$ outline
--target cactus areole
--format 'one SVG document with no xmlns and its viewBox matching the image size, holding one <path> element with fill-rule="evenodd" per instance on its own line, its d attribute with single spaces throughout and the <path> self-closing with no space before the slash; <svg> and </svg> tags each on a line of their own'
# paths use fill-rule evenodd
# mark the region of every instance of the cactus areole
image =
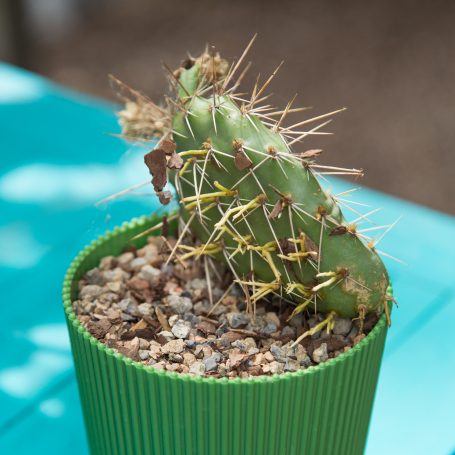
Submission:
<svg viewBox="0 0 455 455">
<path fill-rule="evenodd" d="M 160 108 L 138 93 L 130 90 L 130 98 L 120 116 L 125 135 L 141 138 L 160 137 L 157 147 L 146 155 L 145 161 L 153 177 L 153 186 L 163 203 L 169 202 L 171 194 L 163 190 L 168 178 L 174 182 L 180 205 L 181 236 L 190 231 L 201 242 L 193 247 L 176 245 L 174 253 L 181 260 L 193 255 L 211 257 L 228 265 L 237 281 L 243 288 L 251 305 L 266 296 L 278 295 L 295 304 L 294 315 L 308 308 L 327 313 L 327 325 L 329 329 L 335 315 L 354 318 L 373 312 L 388 311 L 386 291 L 388 286 L 387 272 L 371 241 L 357 231 L 355 224 L 348 224 L 341 211 L 337 198 L 324 191 L 318 180 L 319 173 L 358 173 L 362 171 L 320 166 L 314 161 L 321 151 L 293 152 L 292 146 L 325 125 L 329 114 L 299 122 L 292 128 L 283 126 L 283 119 L 293 110 L 290 102 L 283 111 L 271 112 L 271 108 L 261 105 L 270 77 L 261 88 L 257 83 L 250 97 L 245 98 L 235 93 L 243 75 L 239 68 L 246 51 L 237 63 L 230 65 L 217 54 L 211 55 L 206 52 L 200 58 L 187 60 L 171 77 L 177 97 L 169 100 L 168 108 Z M 313 126 L 317 120 L 324 120 L 322 124 Z"/>
</svg>

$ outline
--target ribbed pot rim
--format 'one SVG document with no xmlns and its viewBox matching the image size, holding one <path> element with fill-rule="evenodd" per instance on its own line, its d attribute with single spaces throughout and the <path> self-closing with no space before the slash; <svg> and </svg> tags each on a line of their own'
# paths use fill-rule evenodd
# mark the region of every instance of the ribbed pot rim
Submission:
<svg viewBox="0 0 455 455">
<path fill-rule="evenodd" d="M 250 378 L 217 378 L 201 376 L 194 376 L 182 373 L 170 372 L 163 369 L 156 369 L 150 366 L 137 362 L 110 348 L 95 338 L 87 329 L 83 327 L 73 309 L 71 295 L 71 288 L 79 267 L 83 261 L 104 243 L 111 240 L 120 234 L 149 223 L 154 217 L 143 216 L 124 223 L 94 240 L 82 250 L 77 255 L 66 272 L 63 284 L 63 304 L 68 323 L 93 345 L 106 356 L 113 357 L 127 366 L 132 367 L 152 375 L 165 376 L 172 380 L 185 382 L 217 384 L 236 384 L 241 383 L 250 385 L 285 381 L 297 377 L 304 377 L 320 373 L 325 370 L 334 368 L 351 357 L 356 355 L 377 338 L 387 325 L 385 314 L 383 314 L 375 326 L 367 336 L 352 348 L 336 357 L 328 360 L 318 365 L 294 372 L 288 372 L 270 376 L 263 375 Z M 392 296 L 392 290 L 390 286 L 387 293 Z"/>
</svg>

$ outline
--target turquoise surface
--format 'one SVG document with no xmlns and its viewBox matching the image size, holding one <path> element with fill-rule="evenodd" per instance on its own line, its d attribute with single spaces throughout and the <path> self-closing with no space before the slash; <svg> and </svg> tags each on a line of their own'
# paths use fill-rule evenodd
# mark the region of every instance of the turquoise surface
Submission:
<svg viewBox="0 0 455 455">
<path fill-rule="evenodd" d="M 0 342 L 0 453 L 86 454 L 87 448 L 60 296 L 61 283 L 66 267 L 81 247 L 106 230 L 132 217 L 159 210 L 159 204 L 147 185 L 128 198 L 97 206 L 96 202 L 106 196 L 149 179 L 142 161 L 143 148 L 133 147 L 107 133 L 119 132 L 112 105 L 59 87 L 37 76 L 7 65 L 0 64 Z M 387 454 L 450 454 L 455 452 L 455 352 L 453 348 L 452 325 L 455 318 L 455 218 L 381 193 L 363 188 L 355 194 L 355 201 L 384 209 L 370 217 L 379 224 L 387 224 L 403 217 L 381 242 L 379 248 L 407 263 L 403 265 L 385 258 L 391 274 L 399 307 L 393 314 L 393 326 L 389 333 L 370 430 L 366 455 Z M 331 179 L 330 185 L 335 193 L 354 187 L 349 182 Z M 371 208 L 351 205 L 366 214 Z"/>
</svg>

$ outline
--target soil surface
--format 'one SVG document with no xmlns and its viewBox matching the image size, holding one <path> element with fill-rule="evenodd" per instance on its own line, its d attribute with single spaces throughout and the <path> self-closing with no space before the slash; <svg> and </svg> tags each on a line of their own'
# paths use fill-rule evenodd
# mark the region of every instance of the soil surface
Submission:
<svg viewBox="0 0 455 455">
<path fill-rule="evenodd" d="M 240 287 L 233 282 L 230 272 L 220 265 L 208 261 L 209 285 L 206 278 L 202 260 L 186 260 L 184 269 L 182 262 L 165 264 L 174 239 L 165 244 L 160 237 L 150 237 L 146 246 L 140 249 L 131 249 L 116 257 L 109 256 L 102 259 L 99 266 L 89 271 L 79 283 L 79 295 L 73 306 L 82 324 L 100 341 L 134 360 L 158 369 L 203 376 L 241 378 L 290 372 L 311 367 L 344 353 L 366 336 L 378 319 L 373 314 L 365 320 L 361 332 L 359 321 L 338 317 L 330 334 L 324 330 L 306 338 L 293 347 L 295 339 L 323 320 L 325 315 L 312 312 L 301 313 L 289 319 L 294 306 L 277 296 L 270 300 L 264 299 L 258 302 L 254 312 L 247 306 L 246 299 Z"/>
</svg>

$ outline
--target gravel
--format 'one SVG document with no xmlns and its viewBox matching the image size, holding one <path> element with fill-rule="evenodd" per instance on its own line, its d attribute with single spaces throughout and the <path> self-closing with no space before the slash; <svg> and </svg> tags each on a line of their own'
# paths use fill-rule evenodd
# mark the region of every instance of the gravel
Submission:
<svg viewBox="0 0 455 455">
<path fill-rule="evenodd" d="M 377 318 L 371 317 L 364 322 L 365 333 L 359 333 L 359 322 L 337 317 L 332 333 L 327 334 L 325 330 L 292 346 L 297 337 L 324 319 L 324 315 L 302 313 L 288 320 L 293 308 L 275 298 L 271 301 L 263 300 L 257 302 L 255 315 L 247 312 L 245 299 L 240 288 L 235 285 L 228 294 L 224 295 L 226 287 L 220 284 L 233 282 L 229 272 L 217 263 L 216 268 L 221 279 L 211 275 L 211 293 L 208 292 L 203 266 L 189 259 L 185 269 L 179 263 L 164 265 L 167 258 L 161 239 L 151 237 L 144 247 L 134 251 L 128 251 L 117 257 L 108 256 L 102 259 L 99 266 L 89 271 L 79 283 L 79 296 L 73 305 L 81 322 L 97 339 L 125 355 L 153 368 L 200 376 L 244 378 L 293 372 L 324 362 L 341 354 L 360 341 L 376 322 Z M 210 304 L 210 293 L 216 300 L 217 305 Z"/>
</svg>

